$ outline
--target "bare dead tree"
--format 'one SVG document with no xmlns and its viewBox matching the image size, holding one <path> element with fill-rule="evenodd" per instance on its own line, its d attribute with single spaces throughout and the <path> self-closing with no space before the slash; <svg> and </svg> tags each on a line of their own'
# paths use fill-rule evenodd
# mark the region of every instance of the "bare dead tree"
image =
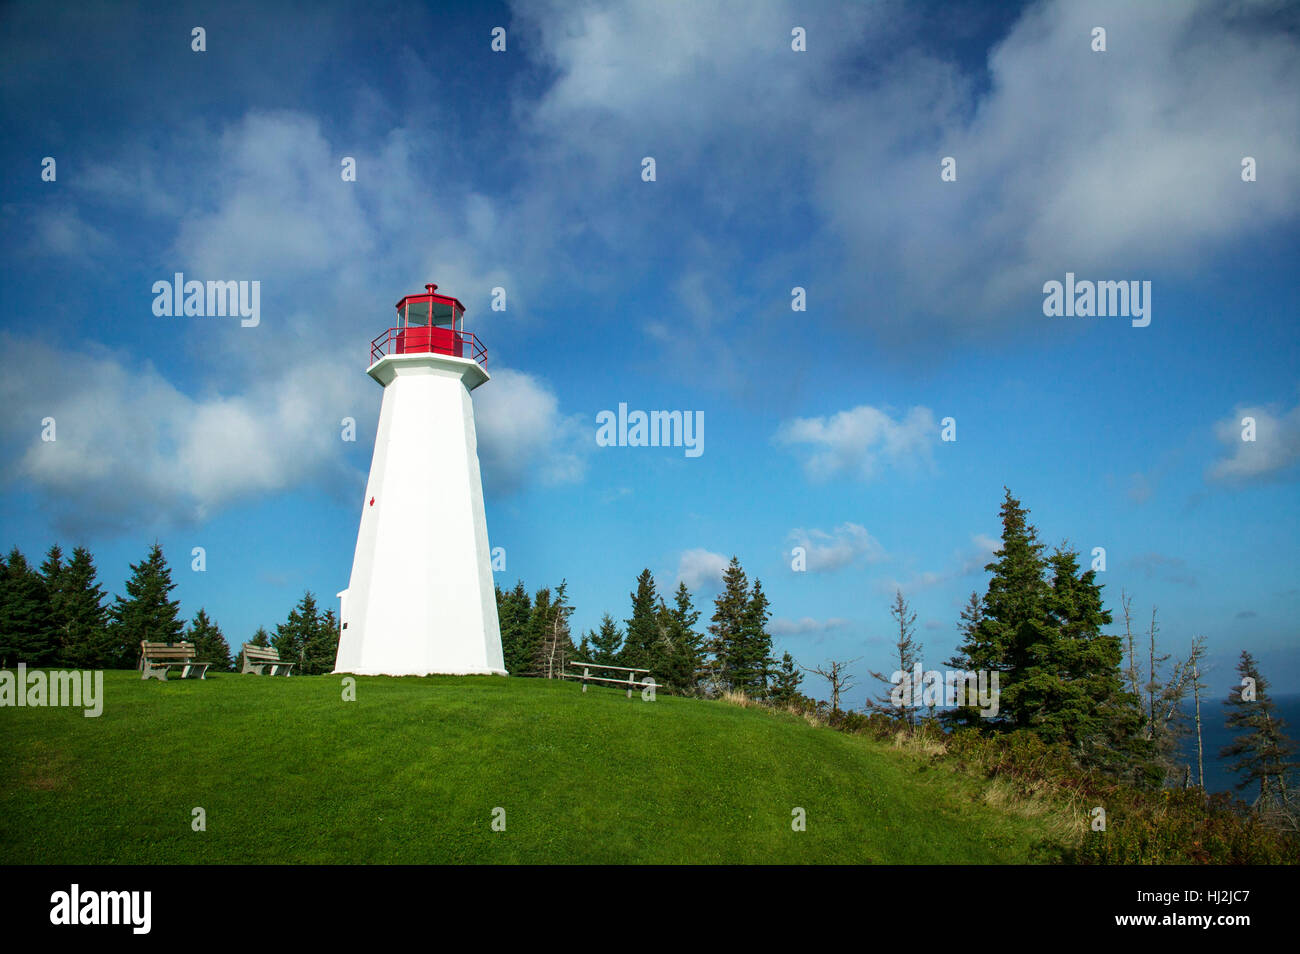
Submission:
<svg viewBox="0 0 1300 954">
<path fill-rule="evenodd" d="M 1195 703 L 1195 725 L 1198 767 L 1198 783 L 1203 792 L 1205 787 L 1201 706 L 1201 691 L 1206 688 L 1201 679 L 1201 661 L 1205 653 L 1206 638 L 1202 635 L 1197 635 L 1193 639 L 1191 656 L 1189 662 L 1192 669 L 1191 687 L 1193 692 Z"/>
<path fill-rule="evenodd" d="M 914 639 L 916 615 L 899 589 L 889 612 L 897 623 L 898 631 L 895 648 L 898 671 L 902 671 L 905 681 L 912 679 L 912 671 L 921 658 L 923 646 Z M 913 707 L 899 713 L 899 706 L 892 701 L 892 688 L 896 681 L 879 672 L 871 671 L 870 676 L 882 684 L 881 695 L 876 699 L 868 699 L 866 705 L 867 711 L 898 715 L 911 725 L 915 725 L 915 706 L 920 700 L 913 700 Z"/>
<path fill-rule="evenodd" d="M 840 700 L 843 694 L 855 684 L 852 679 L 847 673 L 848 667 L 859 661 L 859 657 L 852 660 L 844 661 L 830 661 L 822 666 L 804 670 L 824 677 L 829 682 L 831 689 L 831 695 L 832 717 L 837 716 L 840 712 Z"/>
<path fill-rule="evenodd" d="M 1157 608 L 1153 606 L 1151 621 L 1148 632 L 1149 650 L 1149 658 L 1148 679 L 1146 684 L 1148 717 L 1148 737 L 1154 739 L 1156 735 L 1157 717 L 1157 698 L 1162 688 L 1158 676 L 1158 666 L 1168 660 L 1168 654 L 1158 655 L 1156 649 L 1156 635 L 1159 629 L 1157 621 Z"/>
<path fill-rule="evenodd" d="M 1125 636 L 1128 660 L 1128 676 L 1130 691 L 1137 700 L 1141 700 L 1141 690 L 1139 666 L 1137 660 L 1134 634 L 1132 628 L 1132 598 L 1123 589 L 1120 596 L 1126 631 Z"/>
</svg>

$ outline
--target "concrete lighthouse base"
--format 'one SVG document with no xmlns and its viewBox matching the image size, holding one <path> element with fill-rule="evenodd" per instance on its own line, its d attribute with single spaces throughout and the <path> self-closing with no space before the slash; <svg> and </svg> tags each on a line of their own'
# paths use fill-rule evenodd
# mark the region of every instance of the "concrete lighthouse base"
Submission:
<svg viewBox="0 0 1300 954">
<path fill-rule="evenodd" d="M 471 391 L 490 378 L 473 360 L 437 353 L 385 355 L 367 370 L 384 388 L 378 430 L 348 589 L 340 593 L 341 632 L 335 672 L 370 675 L 486 674 L 505 675 L 477 450 Z"/>
</svg>

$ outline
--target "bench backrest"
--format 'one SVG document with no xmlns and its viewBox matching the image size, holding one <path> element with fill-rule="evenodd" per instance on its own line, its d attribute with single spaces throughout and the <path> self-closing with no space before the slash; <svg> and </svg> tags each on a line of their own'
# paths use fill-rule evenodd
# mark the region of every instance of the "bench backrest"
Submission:
<svg viewBox="0 0 1300 954">
<path fill-rule="evenodd" d="M 280 655 L 278 650 L 273 647 L 264 647 L 255 645 L 250 643 L 243 644 L 242 650 L 247 660 L 258 661 L 280 662 Z"/>
<path fill-rule="evenodd" d="M 567 665 L 577 669 L 592 669 L 606 671 L 615 671 L 627 673 L 650 673 L 649 669 L 626 667 L 602 664 L 598 664 L 587 662 L 569 661 Z"/>
<path fill-rule="evenodd" d="M 163 661 L 183 661 L 193 658 L 195 651 L 194 644 L 190 642 L 170 643 L 141 641 L 141 651 L 144 658 Z"/>
</svg>

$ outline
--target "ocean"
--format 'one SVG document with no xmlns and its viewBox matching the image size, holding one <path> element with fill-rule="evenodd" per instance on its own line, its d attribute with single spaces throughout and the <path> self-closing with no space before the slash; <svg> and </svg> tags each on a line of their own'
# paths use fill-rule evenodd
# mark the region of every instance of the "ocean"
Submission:
<svg viewBox="0 0 1300 954">
<path fill-rule="evenodd" d="M 1248 801 L 1253 800 L 1256 791 L 1236 791 L 1234 786 L 1241 776 L 1228 771 L 1228 760 L 1220 759 L 1219 750 L 1232 741 L 1233 733 L 1223 724 L 1227 711 L 1220 698 L 1202 701 L 1203 736 L 1206 788 L 1210 793 L 1229 792 Z M 1295 760 L 1300 762 L 1300 695 L 1274 697 L 1275 712 L 1286 724 L 1286 735 L 1296 744 L 1297 752 Z M 1197 767 L 1194 708 L 1190 702 L 1185 708 L 1189 715 L 1188 724 L 1191 733 L 1183 739 L 1180 749 L 1183 762 L 1191 767 L 1193 784 L 1197 777 Z"/>
</svg>

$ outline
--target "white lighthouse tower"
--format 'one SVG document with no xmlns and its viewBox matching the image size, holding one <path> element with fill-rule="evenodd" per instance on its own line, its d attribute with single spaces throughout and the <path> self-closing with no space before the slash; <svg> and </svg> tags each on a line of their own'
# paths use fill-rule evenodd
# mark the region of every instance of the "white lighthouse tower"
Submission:
<svg viewBox="0 0 1300 954">
<path fill-rule="evenodd" d="M 463 306 L 456 298 L 436 293 L 437 285 L 428 284 L 425 294 L 407 296 L 397 304 L 398 324 L 372 341 L 368 374 L 384 387 L 372 464 L 364 499 L 349 588 L 339 594 L 341 630 L 335 672 L 372 675 L 505 674 L 481 482 L 471 391 L 488 381 L 485 349 L 462 325 Z"/>
</svg>

